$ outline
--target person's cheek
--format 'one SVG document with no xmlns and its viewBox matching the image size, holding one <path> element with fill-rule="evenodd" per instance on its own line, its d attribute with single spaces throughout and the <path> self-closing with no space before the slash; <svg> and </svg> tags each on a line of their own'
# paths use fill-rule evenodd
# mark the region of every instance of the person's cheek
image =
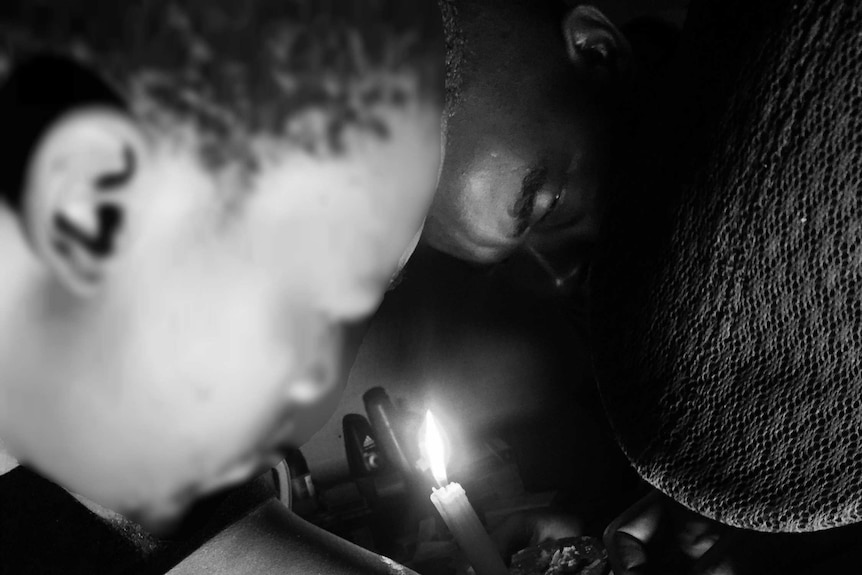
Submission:
<svg viewBox="0 0 862 575">
<path fill-rule="evenodd" d="M 343 325 L 341 333 L 341 347 L 338 360 L 337 378 L 334 385 L 308 413 L 306 428 L 302 429 L 302 443 L 308 441 L 333 415 L 341 399 L 363 339 L 371 322 L 371 317 L 363 320 Z"/>
<path fill-rule="evenodd" d="M 343 384 L 338 384 L 316 402 L 303 407 L 296 417 L 296 424 L 286 446 L 297 448 L 305 444 L 318 431 L 322 428 L 335 412 L 340 400 L 344 388 Z"/>
</svg>

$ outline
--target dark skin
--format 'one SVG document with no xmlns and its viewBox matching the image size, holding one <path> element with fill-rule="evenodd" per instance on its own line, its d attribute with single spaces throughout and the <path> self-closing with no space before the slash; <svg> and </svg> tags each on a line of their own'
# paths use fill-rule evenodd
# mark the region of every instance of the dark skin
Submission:
<svg viewBox="0 0 862 575">
<path fill-rule="evenodd" d="M 546 254 L 563 246 L 575 246 L 592 243 L 598 230 L 602 186 L 607 182 L 617 114 L 614 94 L 624 76 L 628 46 L 611 24 L 598 11 L 581 9 L 575 18 L 510 1 L 502 3 L 479 0 L 457 2 L 464 43 L 461 87 L 448 123 L 446 155 L 437 194 L 426 224 L 425 240 L 433 246 L 464 260 L 482 263 L 500 262 L 522 248 Z"/>
</svg>

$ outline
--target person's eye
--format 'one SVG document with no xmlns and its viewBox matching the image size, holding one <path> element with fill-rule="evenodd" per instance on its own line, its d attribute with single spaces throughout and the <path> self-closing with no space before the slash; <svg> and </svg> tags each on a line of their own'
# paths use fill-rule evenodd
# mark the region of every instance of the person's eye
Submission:
<svg viewBox="0 0 862 575">
<path fill-rule="evenodd" d="M 530 227 L 537 225 L 547 218 L 555 209 L 560 202 L 560 198 L 563 192 L 559 189 L 555 190 L 551 189 L 541 189 L 535 196 L 533 200 L 533 207 L 530 219 Z"/>
</svg>

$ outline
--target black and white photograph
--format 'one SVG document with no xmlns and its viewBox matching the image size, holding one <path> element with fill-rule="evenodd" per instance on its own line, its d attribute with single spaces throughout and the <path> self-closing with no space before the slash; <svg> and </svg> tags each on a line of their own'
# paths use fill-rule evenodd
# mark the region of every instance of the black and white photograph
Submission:
<svg viewBox="0 0 862 575">
<path fill-rule="evenodd" d="M 0 0 L 0 575 L 817 575 L 862 573 L 862 1 L 844 0 Z"/>
</svg>

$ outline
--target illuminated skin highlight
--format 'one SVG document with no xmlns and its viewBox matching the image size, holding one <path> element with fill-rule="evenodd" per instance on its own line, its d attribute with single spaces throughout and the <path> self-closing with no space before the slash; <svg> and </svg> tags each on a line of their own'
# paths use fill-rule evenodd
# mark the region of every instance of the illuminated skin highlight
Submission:
<svg viewBox="0 0 862 575">
<path fill-rule="evenodd" d="M 391 131 L 385 140 L 355 129 L 345 133 L 346 154 L 317 155 L 262 136 L 252 143 L 265 159 L 251 176 L 229 168 L 214 173 L 201 164 L 192 130 L 179 125 L 171 134 L 148 135 L 148 155 L 135 183 L 122 199 L 128 215 L 128 235 L 96 297 L 81 300 L 63 289 L 31 251 L 12 212 L 0 207 L 0 257 L 7 271 L 0 287 L 0 374 L 0 433 L 11 452 L 72 491 L 151 526 L 174 519 L 197 497 L 244 480 L 280 460 L 279 448 L 302 444 L 331 415 L 339 396 L 345 365 L 340 364 L 345 326 L 367 317 L 376 308 L 405 249 L 420 228 L 437 180 L 440 143 L 438 110 L 416 98 L 399 107 L 387 106 L 377 110 Z"/>
</svg>

